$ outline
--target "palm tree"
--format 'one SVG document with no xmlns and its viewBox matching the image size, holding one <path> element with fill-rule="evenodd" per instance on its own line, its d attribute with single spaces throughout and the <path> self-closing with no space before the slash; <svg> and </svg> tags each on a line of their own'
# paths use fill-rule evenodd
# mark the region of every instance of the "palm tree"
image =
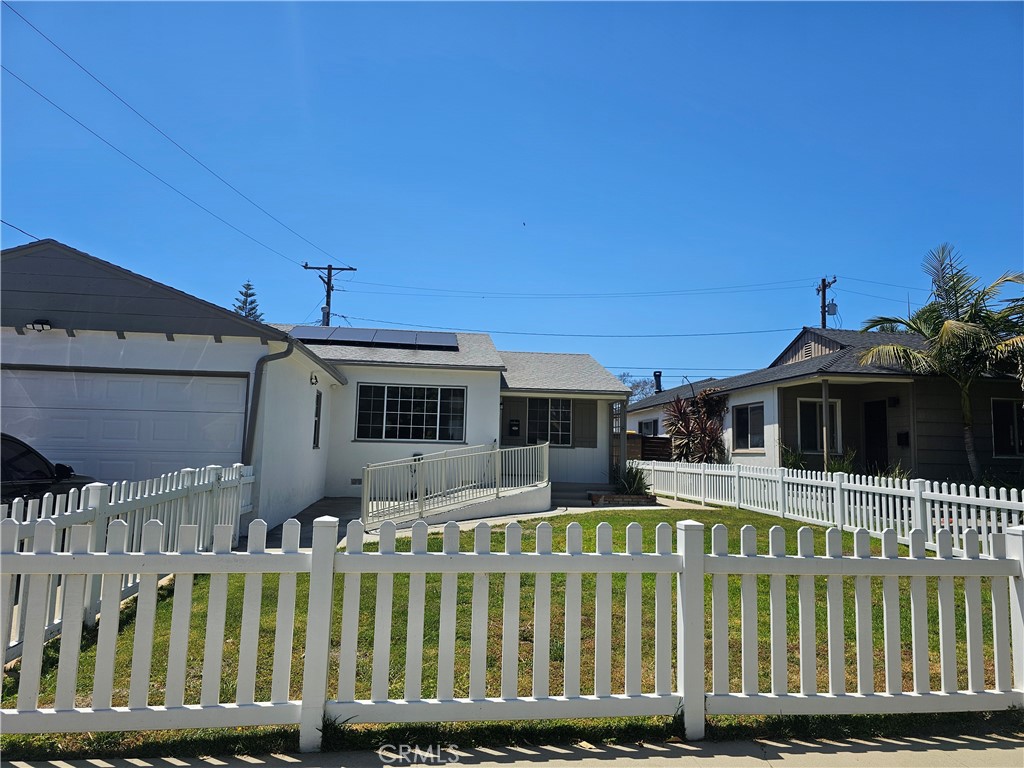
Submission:
<svg viewBox="0 0 1024 768">
<path fill-rule="evenodd" d="M 993 304 L 1002 287 L 1012 283 L 1024 283 L 1024 272 L 1006 272 L 989 286 L 979 287 L 979 280 L 968 272 L 959 255 L 948 242 L 928 253 L 922 266 L 932 282 L 931 301 L 908 317 L 881 316 L 870 319 L 863 326 L 864 331 L 894 327 L 916 334 L 926 341 L 922 348 L 895 343 L 877 345 L 865 351 L 860 358 L 861 363 L 899 367 L 917 374 L 936 374 L 946 376 L 956 384 L 960 395 L 964 445 L 971 473 L 976 482 L 981 476 L 975 447 L 970 392 L 972 384 L 981 376 L 996 370 L 1001 359 L 1018 359 L 1024 347 L 1024 318 L 1015 300 L 1002 309 L 993 308 Z"/>
</svg>

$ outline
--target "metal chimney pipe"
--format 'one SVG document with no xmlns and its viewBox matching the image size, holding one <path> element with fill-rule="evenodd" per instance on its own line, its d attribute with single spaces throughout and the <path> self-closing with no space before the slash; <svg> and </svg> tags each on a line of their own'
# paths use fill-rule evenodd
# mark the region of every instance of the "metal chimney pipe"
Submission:
<svg viewBox="0 0 1024 768">
<path fill-rule="evenodd" d="M 662 371 L 654 371 L 653 374 L 655 386 L 655 393 L 659 393 L 663 391 L 662 384 Z"/>
</svg>

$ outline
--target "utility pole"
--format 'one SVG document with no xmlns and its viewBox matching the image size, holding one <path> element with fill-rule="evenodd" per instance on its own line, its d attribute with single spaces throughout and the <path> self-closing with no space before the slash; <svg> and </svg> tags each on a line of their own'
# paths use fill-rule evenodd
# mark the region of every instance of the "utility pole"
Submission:
<svg viewBox="0 0 1024 768">
<path fill-rule="evenodd" d="M 316 270 L 321 272 L 326 270 L 326 278 L 322 273 L 319 277 L 325 287 L 326 297 L 325 307 L 323 309 L 321 326 L 326 326 L 330 325 L 331 306 L 331 295 L 334 289 L 333 280 L 333 273 L 344 271 L 356 271 L 356 268 L 350 267 L 334 267 L 333 265 L 321 266 L 311 266 L 304 262 L 303 268 L 307 270 Z"/>
<path fill-rule="evenodd" d="M 836 282 L 835 274 L 830 282 L 827 278 L 823 278 L 815 291 L 821 296 L 820 307 L 820 327 L 824 330 L 827 326 L 826 314 L 827 312 L 827 304 L 826 295 L 828 288 L 831 288 Z"/>
</svg>

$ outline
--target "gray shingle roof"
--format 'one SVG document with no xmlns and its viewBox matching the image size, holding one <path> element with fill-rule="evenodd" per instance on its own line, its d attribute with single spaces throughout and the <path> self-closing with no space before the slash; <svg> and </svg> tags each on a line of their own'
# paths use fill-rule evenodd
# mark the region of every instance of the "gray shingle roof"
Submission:
<svg viewBox="0 0 1024 768">
<path fill-rule="evenodd" d="M 506 370 L 502 377 L 502 389 L 509 390 L 610 394 L 620 397 L 630 391 L 618 378 L 609 372 L 588 354 L 513 352 L 502 351 L 498 353 L 504 362 Z"/>
<path fill-rule="evenodd" d="M 924 348 L 926 340 L 916 334 L 867 332 L 833 329 L 816 329 L 806 328 L 801 333 L 811 330 L 844 346 L 835 352 L 783 365 L 777 365 L 722 379 L 694 383 L 694 390 L 698 392 L 708 388 L 717 388 L 727 393 L 749 387 L 800 378 L 818 378 L 827 374 L 839 374 L 873 376 L 904 376 L 911 375 L 904 370 L 874 365 L 864 365 L 859 362 L 861 352 L 873 346 L 894 343 L 916 348 Z M 627 412 L 643 410 L 670 402 L 677 396 L 685 398 L 690 395 L 689 385 L 683 385 L 633 403 L 628 407 Z"/>
<path fill-rule="evenodd" d="M 305 346 L 325 362 L 337 364 L 360 364 L 405 367 L 431 367 L 461 369 L 504 370 L 504 364 L 491 339 L 487 334 L 457 333 L 458 350 L 437 350 L 373 347 L 339 344 L 326 345 L 306 342 Z M 292 325 L 274 324 L 276 328 L 288 332 L 297 326 Z"/>
</svg>

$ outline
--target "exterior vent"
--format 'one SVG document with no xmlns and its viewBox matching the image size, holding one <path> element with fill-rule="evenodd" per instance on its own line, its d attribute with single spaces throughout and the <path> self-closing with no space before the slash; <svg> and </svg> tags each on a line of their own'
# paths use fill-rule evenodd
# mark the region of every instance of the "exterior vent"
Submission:
<svg viewBox="0 0 1024 768">
<path fill-rule="evenodd" d="M 813 355 L 813 347 L 812 342 L 808 342 L 803 346 L 802 353 L 802 359 L 810 359 Z"/>
<path fill-rule="evenodd" d="M 360 477 L 354 477 L 356 478 L 351 478 L 351 485 L 355 486 L 358 485 L 362 485 L 362 478 Z"/>
</svg>

